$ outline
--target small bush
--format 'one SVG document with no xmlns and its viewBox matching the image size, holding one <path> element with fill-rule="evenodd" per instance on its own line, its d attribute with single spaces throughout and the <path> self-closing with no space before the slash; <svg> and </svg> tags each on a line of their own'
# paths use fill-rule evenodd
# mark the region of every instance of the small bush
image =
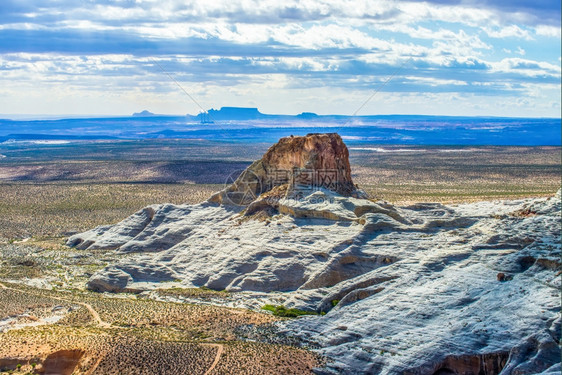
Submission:
<svg viewBox="0 0 562 375">
<path fill-rule="evenodd" d="M 305 315 L 318 315 L 318 313 L 311 311 L 306 311 L 293 308 L 289 309 L 282 305 L 276 306 L 267 304 L 262 307 L 263 310 L 271 311 L 274 316 L 285 317 L 290 317 L 294 318 Z"/>
</svg>

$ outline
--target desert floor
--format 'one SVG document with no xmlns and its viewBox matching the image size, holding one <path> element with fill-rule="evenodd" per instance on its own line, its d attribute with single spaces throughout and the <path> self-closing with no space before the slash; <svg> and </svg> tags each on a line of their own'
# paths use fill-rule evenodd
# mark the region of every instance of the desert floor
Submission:
<svg viewBox="0 0 562 375">
<path fill-rule="evenodd" d="M 29 372 L 42 368 L 60 373 L 101 374 L 115 373 L 216 374 L 308 373 L 325 360 L 276 336 L 268 325 L 279 318 L 265 312 L 226 308 L 205 304 L 206 300 L 232 298 L 223 292 L 196 289 L 162 292 L 158 297 L 128 294 L 101 295 L 84 290 L 85 281 L 94 272 L 119 258 L 111 252 L 87 252 L 70 249 L 63 244 L 67 236 L 99 225 L 115 223 L 143 207 L 155 203 L 197 203 L 204 200 L 263 153 L 269 145 L 242 145 L 173 140 L 109 141 L 59 146 L 15 145 L 0 148 L 0 205 L 0 338 L 0 370 Z M 448 203 L 547 196 L 554 194 L 560 186 L 561 149 L 556 147 L 433 147 L 350 145 L 350 159 L 355 182 L 375 199 L 383 199 L 396 204 L 433 201 Z M 178 294 L 201 300 L 202 304 L 174 303 Z M 248 328 L 257 341 L 247 341 Z"/>
</svg>

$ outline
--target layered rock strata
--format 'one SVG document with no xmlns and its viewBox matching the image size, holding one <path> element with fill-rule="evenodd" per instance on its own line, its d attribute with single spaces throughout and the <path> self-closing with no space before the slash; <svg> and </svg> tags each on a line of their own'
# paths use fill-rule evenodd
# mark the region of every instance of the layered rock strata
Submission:
<svg viewBox="0 0 562 375">
<path fill-rule="evenodd" d="M 333 191 L 343 196 L 365 197 L 365 193 L 357 189 L 352 180 L 348 149 L 341 138 L 337 133 L 319 134 L 314 133 L 303 136 L 293 136 L 281 138 L 276 144 L 270 147 L 263 157 L 252 164 L 227 188 L 211 197 L 208 201 L 216 203 L 240 205 L 248 205 L 261 195 L 277 188 L 276 193 L 283 192 L 284 197 L 297 195 L 301 197 L 318 189 L 325 189 Z"/>
</svg>

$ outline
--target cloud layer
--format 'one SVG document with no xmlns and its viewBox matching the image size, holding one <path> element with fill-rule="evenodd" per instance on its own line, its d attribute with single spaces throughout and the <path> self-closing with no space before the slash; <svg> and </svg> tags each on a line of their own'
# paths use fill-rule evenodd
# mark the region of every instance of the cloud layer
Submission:
<svg viewBox="0 0 562 375">
<path fill-rule="evenodd" d="M 0 5 L 0 113 L 91 114 L 125 114 L 145 108 L 162 113 L 195 113 L 199 111 L 166 75 L 171 75 L 207 108 L 225 105 L 259 106 L 265 112 L 296 113 L 303 111 L 350 114 L 375 90 L 383 88 L 360 114 L 405 113 L 465 115 L 560 116 L 560 3 L 546 0 L 525 1 L 521 0 L 499 1 L 473 0 L 412 2 L 396 1 L 206 1 L 144 0 L 84 1 L 56 0 L 48 1 L 4 0 Z"/>
</svg>

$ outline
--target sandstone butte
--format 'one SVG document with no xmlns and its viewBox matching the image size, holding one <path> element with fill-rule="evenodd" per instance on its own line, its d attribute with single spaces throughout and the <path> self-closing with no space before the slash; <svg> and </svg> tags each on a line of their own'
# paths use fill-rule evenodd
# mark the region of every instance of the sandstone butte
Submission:
<svg viewBox="0 0 562 375">
<path fill-rule="evenodd" d="M 321 134 L 313 133 L 305 136 L 293 136 L 281 138 L 278 142 L 269 148 L 262 158 L 251 164 L 236 180 L 233 184 L 210 198 L 210 202 L 230 204 L 247 205 L 251 203 L 262 194 L 272 192 L 269 196 L 283 197 L 293 197 L 297 194 L 302 197 L 306 193 L 318 188 L 324 188 L 335 192 L 343 196 L 366 197 L 365 193 L 359 190 L 352 180 L 349 159 L 349 151 L 340 136 L 336 133 Z"/>
</svg>

